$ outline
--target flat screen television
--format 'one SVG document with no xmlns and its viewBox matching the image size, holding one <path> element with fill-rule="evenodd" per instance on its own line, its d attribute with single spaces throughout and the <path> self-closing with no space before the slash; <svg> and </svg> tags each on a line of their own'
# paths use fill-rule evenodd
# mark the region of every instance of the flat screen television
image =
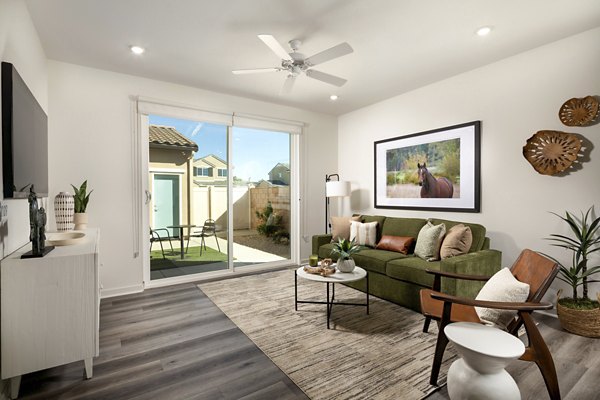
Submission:
<svg viewBox="0 0 600 400">
<path fill-rule="evenodd" d="M 2 132 L 2 166 L 4 198 L 24 198 L 28 196 L 29 190 L 29 185 L 33 184 L 38 197 L 48 197 L 48 126 L 46 114 L 12 64 L 7 62 L 1 62 L 1 72 Z"/>
</svg>

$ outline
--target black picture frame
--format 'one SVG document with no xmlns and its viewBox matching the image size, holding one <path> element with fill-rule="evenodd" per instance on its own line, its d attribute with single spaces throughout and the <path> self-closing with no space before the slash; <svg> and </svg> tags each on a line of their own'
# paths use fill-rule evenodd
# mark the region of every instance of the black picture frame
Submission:
<svg viewBox="0 0 600 400">
<path fill-rule="evenodd" d="M 481 177 L 480 166 L 480 148 L 481 120 L 381 140 L 374 142 L 374 208 L 480 213 L 480 181 Z M 421 187 L 418 182 L 425 182 Z"/>
</svg>

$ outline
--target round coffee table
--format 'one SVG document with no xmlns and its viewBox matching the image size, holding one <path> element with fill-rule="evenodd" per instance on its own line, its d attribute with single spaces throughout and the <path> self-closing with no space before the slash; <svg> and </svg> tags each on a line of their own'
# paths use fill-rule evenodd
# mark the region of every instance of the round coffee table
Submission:
<svg viewBox="0 0 600 400">
<path fill-rule="evenodd" d="M 367 314 L 369 314 L 369 285 L 368 272 L 364 269 L 357 266 L 351 273 L 343 273 L 336 270 L 334 274 L 327 276 L 323 276 L 316 274 L 310 274 L 304 271 L 304 265 L 295 270 L 295 310 L 298 311 L 298 303 L 319 304 L 327 304 L 327 329 L 330 329 L 330 319 L 333 305 L 356 306 L 365 306 Z M 348 283 L 357 281 L 366 279 L 366 303 L 334 302 L 335 294 L 335 283 Z M 326 283 L 326 302 L 318 301 L 298 300 L 297 277 L 313 281 Z M 330 283 L 332 287 L 330 296 Z"/>
<path fill-rule="evenodd" d="M 451 400 L 468 399 L 484 399 L 513 400 L 521 399 L 519 388 L 513 378 L 504 369 L 507 364 L 521 356 L 526 349 L 522 341 L 512 335 L 497 328 L 475 323 L 460 322 L 447 325 L 444 330 L 447 337 L 455 346 L 462 358 L 453 362 L 449 370 L 447 379 L 448 393 Z"/>
</svg>

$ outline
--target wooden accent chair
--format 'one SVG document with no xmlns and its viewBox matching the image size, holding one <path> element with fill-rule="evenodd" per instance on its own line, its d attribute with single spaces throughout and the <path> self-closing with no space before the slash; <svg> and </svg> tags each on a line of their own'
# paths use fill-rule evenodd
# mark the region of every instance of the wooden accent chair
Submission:
<svg viewBox="0 0 600 400">
<path fill-rule="evenodd" d="M 430 270 L 426 271 L 435 275 L 433 289 L 421 289 L 420 294 L 421 307 L 425 320 L 423 331 L 427 333 L 431 319 L 438 321 L 439 330 L 430 380 L 431 385 L 437 385 L 437 381 L 443 356 L 448 340 L 444 332 L 445 326 L 452 322 L 469 322 L 482 323 L 475 310 L 475 306 L 480 307 L 517 311 L 517 317 L 507 327 L 508 332 L 516 336 L 520 327 L 524 324 L 528 339 L 528 344 L 521 360 L 535 362 L 540 370 L 552 400 L 560 399 L 559 385 L 553 360 L 548 348 L 532 317 L 532 312 L 536 310 L 552 309 L 552 304 L 539 302 L 558 273 L 559 267 L 557 263 L 529 249 L 524 249 L 510 269 L 516 279 L 530 285 L 530 293 L 526 302 L 518 303 L 484 301 L 458 297 L 440 293 L 441 277 L 459 279 L 487 281 L 489 277 L 466 275 Z"/>
<path fill-rule="evenodd" d="M 213 219 L 209 219 L 204 222 L 202 229 L 193 233 L 189 235 L 187 244 L 186 249 L 186 254 L 189 247 L 189 239 L 193 237 L 197 237 L 201 238 L 200 253 L 200 257 L 202 254 L 203 248 L 206 249 L 205 238 L 209 237 L 214 236 L 219 252 L 220 252 L 220 248 L 218 240 L 216 233 L 216 223 Z"/>
</svg>

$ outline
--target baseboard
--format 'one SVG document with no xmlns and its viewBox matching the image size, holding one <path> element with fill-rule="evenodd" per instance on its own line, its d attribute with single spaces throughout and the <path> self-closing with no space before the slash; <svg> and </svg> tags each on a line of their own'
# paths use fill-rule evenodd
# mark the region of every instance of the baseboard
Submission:
<svg viewBox="0 0 600 400">
<path fill-rule="evenodd" d="M 143 292 L 144 288 L 143 284 L 136 285 L 128 286 L 119 288 L 103 289 L 101 291 L 101 299 L 107 298 L 130 294 Z"/>
</svg>

